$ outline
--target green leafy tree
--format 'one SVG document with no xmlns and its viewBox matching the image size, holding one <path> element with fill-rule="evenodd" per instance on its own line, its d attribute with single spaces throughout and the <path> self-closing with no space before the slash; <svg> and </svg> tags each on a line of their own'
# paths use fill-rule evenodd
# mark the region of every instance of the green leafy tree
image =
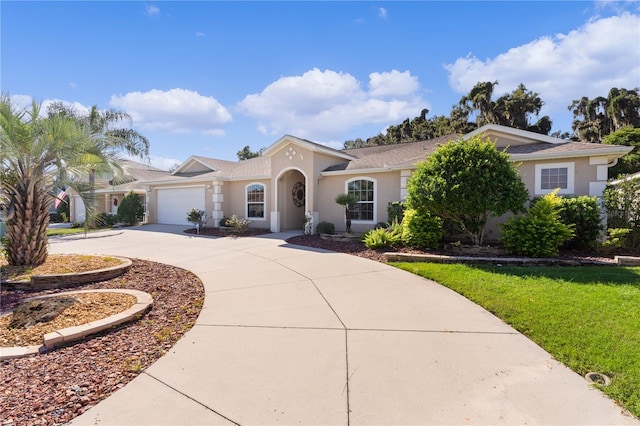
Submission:
<svg viewBox="0 0 640 426">
<path fill-rule="evenodd" d="M 351 217 L 350 208 L 358 201 L 352 194 L 344 193 L 346 194 L 341 194 L 336 197 L 335 202 L 345 208 L 345 214 L 346 232 L 351 234 Z"/>
<path fill-rule="evenodd" d="M 525 187 L 514 165 L 509 161 L 508 154 L 498 151 L 493 142 L 478 136 L 466 140 L 460 139 L 440 146 L 423 163 L 419 164 L 408 183 L 407 208 L 424 209 L 444 219 L 448 219 L 460 226 L 461 230 L 469 236 L 474 244 L 482 244 L 485 226 L 490 217 L 502 215 L 509 211 L 516 212 L 522 210 L 528 195 Z"/>
<path fill-rule="evenodd" d="M 639 89 L 614 88 L 610 89 L 607 97 L 599 96 L 592 99 L 585 97 L 572 101 L 568 108 L 573 114 L 572 128 L 576 138 L 582 141 L 594 143 L 601 143 L 604 137 L 625 127 L 640 128 L 640 96 Z"/>
<path fill-rule="evenodd" d="M 117 220 L 122 223 L 132 226 L 136 225 L 142 221 L 144 217 L 144 207 L 140 196 L 136 194 L 132 191 L 123 198 L 118 208 L 117 216 Z"/>
<path fill-rule="evenodd" d="M 496 101 L 492 100 L 494 89 L 499 83 L 495 82 L 478 82 L 471 90 L 469 94 L 462 97 L 459 103 L 461 108 L 469 115 L 475 115 L 477 127 L 487 124 L 497 124 L 548 135 L 553 124 L 548 116 L 544 116 L 532 123 L 531 120 L 539 115 L 543 102 L 538 94 L 527 89 L 522 83 L 513 91 L 500 97 Z"/>
<path fill-rule="evenodd" d="M 262 155 L 263 148 L 257 152 L 251 151 L 249 144 L 241 150 L 237 152 L 237 156 L 239 161 L 245 160 L 258 157 Z"/>
<path fill-rule="evenodd" d="M 77 178 L 88 173 L 93 164 L 111 164 L 109 153 L 96 148 L 102 146 L 98 135 L 93 134 L 90 128 L 77 120 L 59 113 L 48 117 L 41 116 L 40 106 L 33 102 L 31 108 L 19 109 L 13 105 L 8 95 L 2 95 L 0 102 L 0 184 L 7 200 L 7 213 L 6 231 L 7 243 L 5 254 L 10 265 L 21 266 L 25 265 L 36 266 L 45 262 L 48 253 L 47 236 L 46 232 L 49 221 L 49 210 L 55 199 L 54 180 L 58 186 L 70 186 L 75 189 L 79 188 Z M 53 179 L 56 172 L 58 179 Z"/>
<path fill-rule="evenodd" d="M 602 142 L 605 144 L 610 144 L 631 146 L 634 148 L 631 152 L 619 159 L 616 165 L 608 169 L 609 178 L 615 178 L 621 175 L 630 174 L 640 172 L 640 128 L 624 127 L 604 137 Z"/>
</svg>

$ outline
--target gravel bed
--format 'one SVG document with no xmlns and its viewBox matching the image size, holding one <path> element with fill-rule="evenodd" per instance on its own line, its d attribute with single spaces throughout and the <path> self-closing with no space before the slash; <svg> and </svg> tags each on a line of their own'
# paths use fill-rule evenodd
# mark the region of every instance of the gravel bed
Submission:
<svg viewBox="0 0 640 426">
<path fill-rule="evenodd" d="M 64 424 L 96 404 L 129 382 L 169 350 L 194 324 L 204 302 L 204 288 L 200 280 L 193 274 L 180 268 L 142 260 L 134 260 L 131 269 L 121 276 L 110 280 L 76 287 L 72 290 L 108 288 L 141 290 L 151 294 L 154 300 L 153 308 L 138 321 L 124 325 L 72 345 L 35 356 L 4 361 L 0 366 L 0 425 L 55 425 Z M 16 306 L 22 298 L 63 292 L 64 290 L 33 292 L 10 290 L 3 287 L 0 291 L 0 311 L 7 311 Z"/>
</svg>

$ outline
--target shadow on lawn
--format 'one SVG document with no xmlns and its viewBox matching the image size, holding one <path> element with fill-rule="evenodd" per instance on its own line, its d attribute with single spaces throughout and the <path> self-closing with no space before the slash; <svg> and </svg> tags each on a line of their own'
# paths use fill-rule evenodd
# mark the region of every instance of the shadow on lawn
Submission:
<svg viewBox="0 0 640 426">
<path fill-rule="evenodd" d="M 640 267 L 624 267 L 612 265 L 600 266 L 508 266 L 486 265 L 468 265 L 476 269 L 499 274 L 510 275 L 521 277 L 543 277 L 558 280 L 562 280 L 573 283 L 582 284 L 625 285 L 640 288 Z"/>
</svg>

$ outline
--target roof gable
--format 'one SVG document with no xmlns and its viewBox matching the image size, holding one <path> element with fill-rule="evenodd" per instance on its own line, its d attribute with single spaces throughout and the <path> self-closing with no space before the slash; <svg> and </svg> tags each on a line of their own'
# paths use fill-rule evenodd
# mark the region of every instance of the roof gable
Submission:
<svg viewBox="0 0 640 426">
<path fill-rule="evenodd" d="M 503 138 L 508 140 L 508 145 L 513 146 L 527 144 L 545 142 L 543 143 L 560 144 L 567 142 L 562 139 L 542 134 L 495 124 L 487 124 L 463 136 L 465 140 L 477 135 L 482 135 L 489 138 L 494 137 L 501 139 Z M 495 144 L 499 147 L 503 147 L 507 144 L 503 143 L 501 144 Z"/>
<path fill-rule="evenodd" d="M 289 135 L 285 135 L 264 150 L 262 155 L 265 156 L 271 157 L 284 148 L 292 144 L 306 149 L 310 151 L 320 153 L 340 159 L 349 161 L 357 158 L 343 151 L 337 150 L 315 142 Z"/>
</svg>

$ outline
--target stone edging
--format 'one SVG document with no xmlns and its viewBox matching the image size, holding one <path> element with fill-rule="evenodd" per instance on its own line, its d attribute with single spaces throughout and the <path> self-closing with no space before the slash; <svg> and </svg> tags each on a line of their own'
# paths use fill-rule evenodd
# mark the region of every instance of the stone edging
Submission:
<svg viewBox="0 0 640 426">
<path fill-rule="evenodd" d="M 1 348 L 0 361 L 37 354 L 84 338 L 88 336 L 111 328 L 138 318 L 153 305 L 153 299 L 151 295 L 142 291 L 126 289 L 98 289 L 94 290 L 85 290 L 61 293 L 35 297 L 27 300 L 39 299 L 60 296 L 61 294 L 68 295 L 86 293 L 120 293 L 132 295 L 137 299 L 136 303 L 125 311 L 110 316 L 99 320 L 76 326 L 66 328 L 49 333 L 43 336 L 43 346 L 33 346 L 5 347 Z"/>
<path fill-rule="evenodd" d="M 108 280 L 124 274 L 132 265 L 132 259 L 115 256 L 96 255 L 96 256 L 113 258 L 121 260 L 121 264 L 101 269 L 82 272 L 76 272 L 60 274 L 33 275 L 29 281 L 10 281 L 2 282 L 18 289 L 54 289 L 77 286 L 93 282 Z"/>
<path fill-rule="evenodd" d="M 616 256 L 612 262 L 594 261 L 581 261 L 569 259 L 547 258 L 491 257 L 459 256 L 435 255 L 387 252 L 384 255 L 387 261 L 406 262 L 456 263 L 461 262 L 466 263 L 487 264 L 535 265 L 555 265 L 570 266 L 591 265 L 614 266 L 618 265 L 623 266 L 640 266 L 640 257 L 622 256 Z"/>
</svg>

